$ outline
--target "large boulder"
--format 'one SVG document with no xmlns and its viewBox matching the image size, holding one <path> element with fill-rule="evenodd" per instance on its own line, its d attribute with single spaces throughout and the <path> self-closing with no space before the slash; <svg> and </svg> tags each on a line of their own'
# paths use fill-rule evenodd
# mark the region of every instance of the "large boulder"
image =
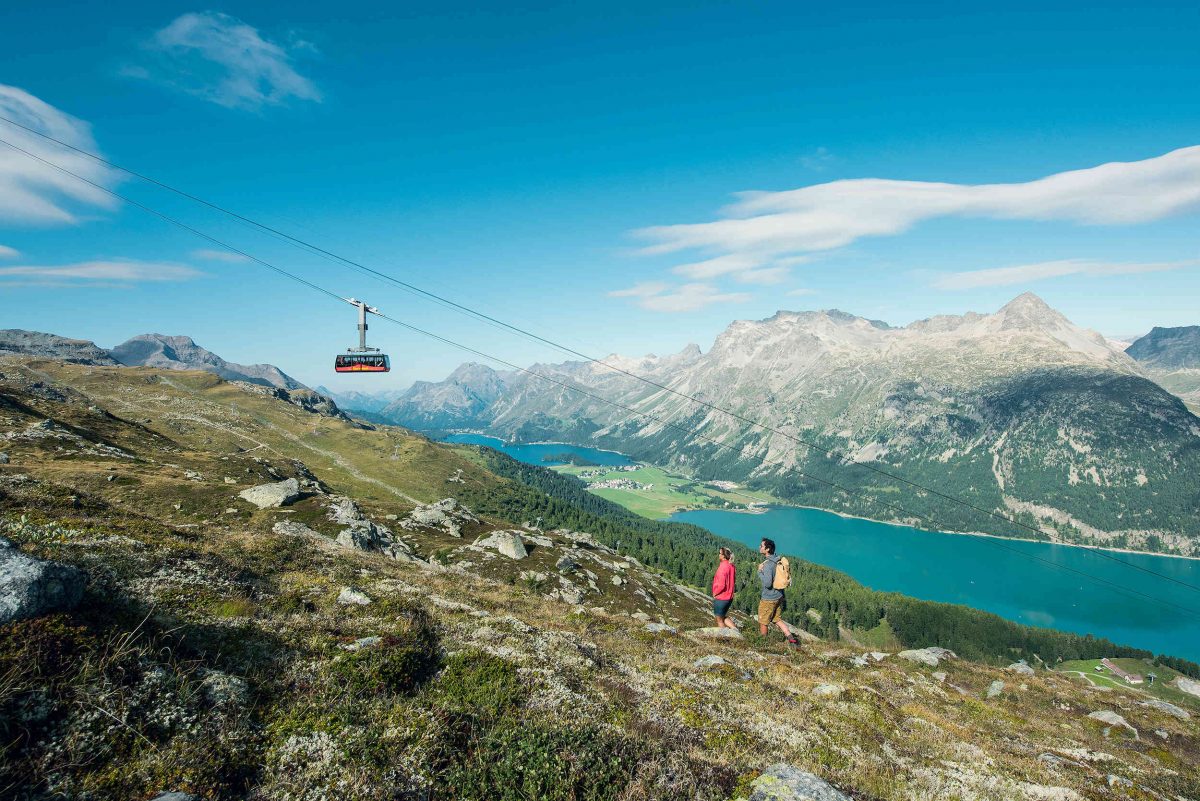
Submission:
<svg viewBox="0 0 1200 801">
<path fill-rule="evenodd" d="M 494 549 L 510 559 L 519 560 L 528 556 L 528 552 L 519 533 L 510 531 L 495 531 L 479 539 L 474 543 L 477 547 Z"/>
<path fill-rule="evenodd" d="M 941 656 L 939 652 L 944 649 L 924 648 L 922 649 L 914 649 L 901 651 L 896 655 L 900 658 L 916 663 L 932 667 L 937 667 Z"/>
<path fill-rule="evenodd" d="M 721 639 L 742 639 L 741 633 L 736 629 L 732 629 L 724 627 L 703 627 L 687 632 L 692 635 L 704 638 Z"/>
<path fill-rule="evenodd" d="M 740 801 L 851 801 L 849 797 L 840 792 L 818 776 L 798 769 L 784 763 L 777 763 L 767 768 L 751 785 L 752 790 L 749 798 Z"/>
<path fill-rule="evenodd" d="M 467 508 L 451 497 L 426 505 L 415 507 L 400 523 L 401 527 L 408 530 L 438 528 L 455 537 L 462 537 L 462 526 L 480 522 L 478 518 Z"/>
<path fill-rule="evenodd" d="M 239 493 L 239 497 L 261 509 L 276 508 L 289 504 L 298 499 L 301 495 L 299 483 L 296 479 L 290 478 L 283 481 L 251 487 Z"/>
<path fill-rule="evenodd" d="M 1141 706 L 1159 710 L 1175 717 L 1181 720 L 1186 720 L 1190 719 L 1190 713 L 1180 707 L 1165 701 L 1157 699 L 1142 701 Z"/>
<path fill-rule="evenodd" d="M 0 538 L 0 625 L 74 607 L 81 599 L 85 582 L 85 574 L 77 568 L 59 563 L 35 558 L 21 552 L 8 539 Z"/>
<path fill-rule="evenodd" d="M 1136 728 L 1131 725 L 1124 717 L 1117 713 L 1110 710 L 1099 710 L 1089 714 L 1087 717 L 1107 725 L 1106 734 L 1114 727 L 1118 727 L 1126 729 L 1137 739 L 1138 735 Z"/>
<path fill-rule="evenodd" d="M 1021 660 L 1009 665 L 1006 669 L 1017 674 L 1031 676 L 1035 674 L 1034 670 L 1025 660 Z"/>
</svg>

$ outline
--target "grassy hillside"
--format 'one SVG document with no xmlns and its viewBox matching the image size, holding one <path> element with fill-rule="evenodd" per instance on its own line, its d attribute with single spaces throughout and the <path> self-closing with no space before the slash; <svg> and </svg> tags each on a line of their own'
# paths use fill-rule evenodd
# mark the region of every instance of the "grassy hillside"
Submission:
<svg viewBox="0 0 1200 801">
<path fill-rule="evenodd" d="M 704 530 L 649 521 L 591 495 L 570 479 L 540 469 L 518 482 L 524 467 L 475 448 L 439 446 L 398 429 L 375 430 L 202 374 L 71 367 L 51 362 L 0 359 L 0 495 L 0 533 L 31 555 L 79 565 L 88 575 L 84 601 L 73 610 L 0 627 L 0 798 L 149 798 L 163 790 L 187 791 L 208 799 L 367 799 L 420 797 L 430 789 L 436 799 L 725 799 L 743 796 L 757 773 L 778 760 L 814 772 L 856 799 L 1111 798 L 1111 775 L 1130 782 L 1129 797 L 1200 795 L 1200 708 L 1190 699 L 1183 719 L 1128 690 L 1105 691 L 1043 669 L 1028 677 L 967 659 L 943 659 L 936 669 L 889 654 L 876 659 L 842 643 L 814 641 L 795 651 L 775 637 L 714 641 L 693 633 L 706 622 L 704 596 L 674 582 L 703 582 L 695 557 L 717 541 Z M 342 498 L 352 498 L 371 525 L 388 525 L 409 554 L 402 560 L 340 544 Z M 454 495 L 478 515 L 458 530 L 413 524 L 413 506 Z M 296 477 L 307 496 L 283 508 L 256 509 L 236 495 L 248 486 Z M 529 555 L 513 560 L 476 541 L 513 531 Z M 799 582 L 839 593 L 845 576 L 813 567 Z M 1137 739 L 1087 717 L 1094 710 L 1116 711 L 1138 730 Z M 878 646 L 894 645 L 883 626 L 875 626 Z M 550 496 L 540 480 L 563 482 Z M 675 629 L 651 631 L 647 619 Z"/>
</svg>

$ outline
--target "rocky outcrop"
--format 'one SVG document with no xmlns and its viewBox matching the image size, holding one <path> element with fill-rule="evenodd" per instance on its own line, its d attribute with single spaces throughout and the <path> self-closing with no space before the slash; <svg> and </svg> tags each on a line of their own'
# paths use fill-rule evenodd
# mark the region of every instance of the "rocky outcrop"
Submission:
<svg viewBox="0 0 1200 801">
<path fill-rule="evenodd" d="M 373 602 L 369 597 L 359 590 L 351 587 L 343 587 L 339 593 L 337 600 L 338 603 L 344 605 L 357 605 L 364 606 L 369 605 Z"/>
<path fill-rule="evenodd" d="M 276 508 L 289 504 L 300 498 L 301 494 L 299 483 L 296 479 L 290 478 L 283 481 L 255 486 L 240 492 L 238 496 L 261 509 Z"/>
<path fill-rule="evenodd" d="M 1031 676 L 1035 673 L 1034 669 L 1023 660 L 1012 664 L 1010 664 L 1006 669 L 1010 671 L 1022 675 Z"/>
<path fill-rule="evenodd" d="M 1188 720 L 1191 716 L 1189 712 L 1171 703 L 1157 699 L 1142 701 L 1141 706 L 1156 709 L 1166 713 L 1181 720 Z"/>
<path fill-rule="evenodd" d="M 411 546 L 399 538 L 387 527 L 368 518 L 351 498 L 343 496 L 331 496 L 331 502 L 327 509 L 329 517 L 333 522 L 346 526 L 337 534 L 336 541 L 342 546 L 359 550 L 378 553 L 400 561 L 423 562 L 414 552 Z"/>
<path fill-rule="evenodd" d="M 1177 676 L 1174 682 L 1175 687 L 1181 691 L 1190 695 L 1200 698 L 1200 681 L 1195 680 L 1182 676 Z"/>
<path fill-rule="evenodd" d="M 767 768 L 751 785 L 752 790 L 749 797 L 737 801 L 851 801 L 850 798 L 816 775 L 802 771 L 783 763 L 778 763 Z"/>
<path fill-rule="evenodd" d="M 0 538 L 0 625 L 74 607 L 80 601 L 86 579 L 83 572 L 71 566 L 35 558 L 21 552 L 8 539 Z"/>
<path fill-rule="evenodd" d="M 528 552 L 519 533 L 512 531 L 495 531 L 490 534 L 476 540 L 475 546 L 481 548 L 490 548 L 513 560 L 519 560 L 528 557 Z"/>
<path fill-rule="evenodd" d="M 937 667 L 940 660 L 957 658 L 955 653 L 947 649 L 936 647 L 906 650 L 898 653 L 897 657 L 910 661 L 932 667 Z"/>
<path fill-rule="evenodd" d="M 481 521 L 469 509 L 458 502 L 455 498 L 449 497 L 432 504 L 417 507 L 400 521 L 400 527 L 408 530 L 431 529 L 440 529 L 454 537 L 461 537 L 463 528 L 471 524 L 477 524 Z"/>
</svg>

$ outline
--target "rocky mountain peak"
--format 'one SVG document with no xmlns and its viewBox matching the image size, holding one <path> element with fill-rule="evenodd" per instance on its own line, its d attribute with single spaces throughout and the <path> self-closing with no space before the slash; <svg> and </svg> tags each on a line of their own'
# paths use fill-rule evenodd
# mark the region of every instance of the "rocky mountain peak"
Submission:
<svg viewBox="0 0 1200 801">
<path fill-rule="evenodd" d="M 87 340 L 66 338 L 52 334 L 18 329 L 0 330 L 0 355 L 9 354 L 22 354 L 54 359 L 78 364 L 117 366 L 118 362 L 106 350 Z"/>
<path fill-rule="evenodd" d="M 1200 368 L 1200 326 L 1170 327 L 1159 327 L 1155 326 L 1149 333 L 1132 343 L 1126 351 L 1132 358 L 1146 365 L 1168 369 L 1193 369 Z"/>
<path fill-rule="evenodd" d="M 1005 330 L 1020 329 L 1041 329 L 1065 325 L 1072 326 L 1067 318 L 1044 302 L 1041 298 L 1031 292 L 1025 292 L 1015 298 L 996 312 L 995 316 L 1001 320 L 1001 328 Z"/>
<path fill-rule="evenodd" d="M 223 378 L 288 389 L 307 389 L 304 385 L 272 365 L 266 364 L 243 365 L 229 362 L 212 352 L 200 346 L 190 336 L 149 333 L 133 337 L 110 351 L 117 361 L 127 366 L 145 366 L 172 369 L 197 369 L 215 373 Z"/>
</svg>

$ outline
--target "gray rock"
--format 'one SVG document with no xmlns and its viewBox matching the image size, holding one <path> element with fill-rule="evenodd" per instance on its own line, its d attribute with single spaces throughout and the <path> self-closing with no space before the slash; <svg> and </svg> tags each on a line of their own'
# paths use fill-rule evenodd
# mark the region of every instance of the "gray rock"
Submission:
<svg viewBox="0 0 1200 801">
<path fill-rule="evenodd" d="M 1120 727 L 1125 728 L 1132 732 L 1135 738 L 1138 738 L 1138 732 L 1123 716 L 1110 710 L 1100 710 L 1088 714 L 1089 718 L 1108 725 L 1109 729 L 1113 727 Z"/>
<path fill-rule="evenodd" d="M 1186 720 L 1190 719 L 1190 713 L 1182 708 L 1170 703 L 1157 699 L 1142 701 L 1141 706 L 1145 707 L 1154 708 L 1167 713 L 1181 720 Z"/>
<path fill-rule="evenodd" d="M 925 648 L 901 651 L 897 655 L 898 657 L 912 662 L 932 667 L 938 667 L 940 655 L 936 652 L 944 649 Z"/>
<path fill-rule="evenodd" d="M 767 768 L 751 785 L 752 791 L 747 801 L 851 801 L 849 797 L 837 790 L 821 778 L 813 774 L 801 771 L 785 763 L 778 763 Z"/>
<path fill-rule="evenodd" d="M 10 459 L 9 455 L 5 452 L 0 452 L 0 464 L 10 464 Z"/>
<path fill-rule="evenodd" d="M 556 569 L 561 572 L 573 572 L 579 569 L 580 565 L 569 557 L 565 556 L 556 561 Z"/>
<path fill-rule="evenodd" d="M 1005 683 L 1000 680 L 994 680 L 989 686 L 986 692 L 986 698 L 990 699 L 998 697 L 1003 691 L 1005 687 Z"/>
<path fill-rule="evenodd" d="M 401 527 L 410 530 L 422 528 L 440 528 L 455 537 L 462 537 L 461 529 L 464 525 L 481 522 L 473 513 L 454 498 L 445 498 L 435 503 L 418 507 L 411 511 L 400 523 Z"/>
<path fill-rule="evenodd" d="M 719 628 L 715 627 L 705 627 L 693 630 L 689 633 L 695 636 L 706 638 L 721 639 L 725 638 L 732 639 L 743 639 L 741 634 L 738 630 L 723 627 Z"/>
<path fill-rule="evenodd" d="M 277 508 L 291 503 L 300 497 L 300 488 L 297 480 L 289 478 L 283 481 L 255 486 L 240 492 L 238 496 L 261 509 L 272 508 Z"/>
<path fill-rule="evenodd" d="M 150 801 L 201 801 L 198 797 L 189 793 L 179 792 L 161 792 Z"/>
<path fill-rule="evenodd" d="M 1178 676 L 1174 681 L 1176 688 L 1185 693 L 1198 697 L 1200 697 L 1200 681 L 1187 678 L 1183 676 Z"/>
<path fill-rule="evenodd" d="M 934 679 L 940 683 L 944 683 L 948 677 L 948 673 L 941 671 L 936 671 L 931 674 Z"/>
<path fill-rule="evenodd" d="M 1035 671 L 1025 660 L 1020 660 L 1020 661 L 1009 665 L 1006 669 L 1009 671 L 1022 675 L 1034 675 Z"/>
<path fill-rule="evenodd" d="M 372 603 L 371 599 L 359 590 L 349 587 L 343 587 L 340 592 L 337 601 L 339 604 L 350 605 L 368 605 Z"/>
<path fill-rule="evenodd" d="M 663 623 L 647 623 L 644 628 L 647 632 L 654 633 L 660 633 L 675 634 L 678 632 L 675 628 Z"/>
<path fill-rule="evenodd" d="M 836 698 L 841 696 L 846 689 L 840 685 L 831 683 L 823 683 L 815 686 L 811 692 L 813 696 L 824 698 Z"/>
<path fill-rule="evenodd" d="M 712 669 L 719 668 L 723 666 L 732 664 L 719 655 L 709 655 L 698 659 L 693 663 L 693 667 L 697 669 Z"/>
<path fill-rule="evenodd" d="M 643 611 L 639 611 L 631 614 L 632 618 L 639 620 L 643 622 L 651 622 L 651 618 L 650 615 Z"/>
<path fill-rule="evenodd" d="M 272 528 L 272 531 L 277 534 L 289 536 L 319 537 L 320 534 L 306 525 L 295 521 L 286 520 L 282 520 L 275 523 Z"/>
<path fill-rule="evenodd" d="M 611 583 L 615 586 L 621 586 L 625 584 L 626 580 L 621 576 L 615 574 L 611 576 Z"/>
<path fill-rule="evenodd" d="M 8 539 L 0 538 L 0 625 L 74 607 L 81 599 L 86 579 L 85 574 L 77 568 L 59 563 L 35 558 L 21 552 Z"/>
<path fill-rule="evenodd" d="M 528 553 L 521 538 L 517 533 L 509 531 L 495 531 L 490 534 L 477 540 L 474 544 L 479 547 L 492 548 L 510 559 L 519 560 L 527 557 Z"/>
</svg>

